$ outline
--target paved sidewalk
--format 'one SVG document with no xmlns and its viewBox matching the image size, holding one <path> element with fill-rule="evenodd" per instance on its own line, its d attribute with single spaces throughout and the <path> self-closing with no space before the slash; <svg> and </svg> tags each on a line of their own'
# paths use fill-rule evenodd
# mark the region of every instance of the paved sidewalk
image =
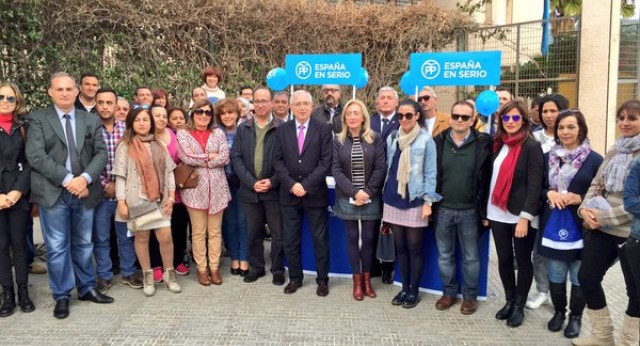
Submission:
<svg viewBox="0 0 640 346">
<path fill-rule="evenodd" d="M 12 316 L 0 319 L 0 344 L 9 345 L 476 345 L 570 345 L 570 341 L 558 333 L 546 332 L 546 324 L 552 313 L 552 307 L 548 304 L 535 311 L 527 310 L 525 323 L 521 327 L 514 329 L 495 319 L 494 314 L 502 306 L 504 297 L 497 271 L 496 253 L 492 251 L 489 273 L 489 293 L 487 301 L 480 303 L 478 312 L 470 316 L 461 316 L 458 303 L 445 313 L 434 309 L 437 296 L 423 293 L 421 302 L 416 308 L 408 310 L 389 304 L 399 287 L 381 284 L 379 277 L 372 280 L 379 297 L 358 302 L 351 297 L 351 279 L 335 278 L 330 279 L 330 295 L 324 298 L 316 297 L 314 276 L 306 275 L 303 288 L 291 296 L 283 295 L 283 287 L 272 286 L 270 274 L 249 285 L 243 282 L 239 276 L 230 276 L 228 259 L 223 260 L 223 286 L 200 287 L 194 274 L 178 278 L 183 290 L 182 294 L 172 294 L 159 283 L 155 297 L 145 298 L 141 290 L 129 289 L 117 280 L 109 292 L 115 299 L 115 304 L 101 305 L 78 301 L 75 296 L 70 304 L 71 314 L 66 320 L 56 320 L 52 315 L 54 304 L 49 291 L 46 275 L 30 275 L 31 297 L 38 309 L 29 315 L 18 311 Z M 619 330 L 626 303 L 624 281 L 617 263 L 606 276 L 605 284 L 608 301 L 613 314 L 616 330 Z M 587 317 L 583 321 L 583 333 L 590 327 Z M 42 236 L 36 233 L 36 240 Z"/>
</svg>

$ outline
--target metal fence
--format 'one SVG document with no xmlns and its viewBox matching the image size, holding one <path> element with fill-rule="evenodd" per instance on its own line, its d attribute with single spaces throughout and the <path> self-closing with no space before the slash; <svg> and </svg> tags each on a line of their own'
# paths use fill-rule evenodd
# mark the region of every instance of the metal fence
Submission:
<svg viewBox="0 0 640 346">
<path fill-rule="evenodd" d="M 623 21 L 621 25 L 620 48 L 618 70 L 618 83 L 617 104 L 620 105 L 625 101 L 631 99 L 638 99 L 640 91 L 640 64 L 639 62 L 640 56 L 639 52 L 640 48 L 640 23 L 637 21 Z"/>
<path fill-rule="evenodd" d="M 571 106 L 576 106 L 578 97 L 578 65 L 580 32 L 579 23 L 573 16 L 564 18 L 554 18 L 550 20 L 551 28 L 547 55 L 542 56 L 543 26 L 544 21 L 534 21 L 508 25 L 485 28 L 459 36 L 456 43 L 445 48 L 446 51 L 480 51 L 497 50 L 502 51 L 502 57 L 501 86 L 508 88 L 514 96 L 529 100 L 534 96 L 549 93 L 560 93 L 569 99 Z M 475 95 L 489 86 L 476 86 L 474 87 L 438 88 L 441 103 L 445 105 L 451 103 L 468 95 Z"/>
</svg>

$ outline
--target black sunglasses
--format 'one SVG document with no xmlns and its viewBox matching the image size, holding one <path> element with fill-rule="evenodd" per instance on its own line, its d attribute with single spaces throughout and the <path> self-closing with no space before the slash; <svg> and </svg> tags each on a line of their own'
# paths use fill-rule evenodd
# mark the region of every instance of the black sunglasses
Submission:
<svg viewBox="0 0 640 346">
<path fill-rule="evenodd" d="M 522 116 L 518 114 L 512 115 L 508 115 L 504 114 L 506 115 L 502 115 L 502 121 L 505 123 L 509 121 L 510 119 L 514 122 L 518 122 L 521 120 Z"/>
<path fill-rule="evenodd" d="M 429 101 L 431 97 L 432 96 L 426 95 L 424 96 L 422 96 L 418 97 L 418 102 L 427 101 Z"/>
<path fill-rule="evenodd" d="M 213 114 L 214 113 L 210 110 L 208 110 L 198 109 L 194 111 L 194 114 L 201 115 L 206 115 L 207 117 L 211 117 Z"/>
<path fill-rule="evenodd" d="M 403 118 L 409 121 L 413 118 L 415 114 L 413 113 L 404 113 L 406 114 L 400 113 L 396 113 L 398 120 L 403 120 Z"/>
<path fill-rule="evenodd" d="M 470 115 L 464 115 L 452 113 L 451 116 L 451 118 L 455 121 L 459 121 L 457 120 L 462 119 L 462 121 L 466 122 L 470 120 L 472 116 Z"/>
<path fill-rule="evenodd" d="M 16 101 L 16 97 L 12 96 L 1 95 L 0 93 L 0 101 L 2 101 L 6 99 L 7 102 L 11 103 L 15 103 Z"/>
</svg>

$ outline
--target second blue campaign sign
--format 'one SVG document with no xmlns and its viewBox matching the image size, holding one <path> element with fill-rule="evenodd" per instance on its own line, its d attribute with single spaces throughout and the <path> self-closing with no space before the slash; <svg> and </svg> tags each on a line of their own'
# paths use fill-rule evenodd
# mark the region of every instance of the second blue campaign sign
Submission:
<svg viewBox="0 0 640 346">
<path fill-rule="evenodd" d="M 437 53 L 412 53 L 410 57 L 410 70 L 414 78 L 422 84 L 433 86 L 453 86 L 476 85 L 500 85 L 501 63 L 501 51 L 477 51 L 475 52 Z"/>
</svg>

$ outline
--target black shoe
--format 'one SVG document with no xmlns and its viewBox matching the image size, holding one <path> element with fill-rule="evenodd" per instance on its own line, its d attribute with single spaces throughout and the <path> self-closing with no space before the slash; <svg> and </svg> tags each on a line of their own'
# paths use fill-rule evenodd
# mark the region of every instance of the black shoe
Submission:
<svg viewBox="0 0 640 346">
<path fill-rule="evenodd" d="M 245 277 L 249 274 L 250 270 L 248 269 L 244 270 L 240 269 L 239 274 L 241 277 Z M 263 271 L 263 275 L 264 277 L 264 273 Z"/>
<path fill-rule="evenodd" d="M 519 326 L 523 324 L 524 318 L 524 307 L 520 306 L 514 306 L 513 312 L 507 321 L 507 325 L 514 328 Z"/>
<path fill-rule="evenodd" d="M 56 301 L 56 304 L 53 312 L 53 316 L 58 319 L 63 319 L 69 316 L 69 299 L 67 298 L 63 298 Z"/>
<path fill-rule="evenodd" d="M 505 320 L 509 318 L 513 312 L 514 306 L 512 301 L 508 300 L 504 306 L 496 313 L 495 317 L 499 320 Z"/>
<path fill-rule="evenodd" d="M 27 284 L 19 284 L 18 287 L 18 305 L 19 305 L 22 312 L 27 313 L 31 312 L 35 310 L 35 306 L 31 300 L 29 295 L 28 288 Z"/>
<path fill-rule="evenodd" d="M 273 275 L 272 283 L 277 286 L 281 286 L 284 285 L 285 281 L 285 276 L 283 272 L 274 272 Z"/>
<path fill-rule="evenodd" d="M 570 314 L 568 323 L 564 331 L 564 336 L 567 338 L 573 338 L 577 337 L 580 333 L 581 327 L 581 315 L 575 316 Z"/>
<path fill-rule="evenodd" d="M 16 306 L 15 295 L 13 287 L 4 287 L 2 295 L 2 303 L 0 307 L 0 317 L 6 317 L 10 316 L 14 313 Z"/>
<path fill-rule="evenodd" d="M 557 311 L 555 311 L 554 315 L 548 323 L 547 326 L 548 330 L 552 332 L 557 332 L 561 330 L 563 326 L 566 317 L 565 316 L 565 312 Z"/>
<path fill-rule="evenodd" d="M 393 272 L 391 271 L 382 271 L 381 279 L 383 284 L 393 284 Z"/>
<path fill-rule="evenodd" d="M 101 293 L 95 288 L 91 288 L 87 293 L 79 297 L 79 300 L 84 301 L 91 301 L 98 304 L 106 304 L 113 303 L 114 299 L 113 298 L 108 296 Z"/>
<path fill-rule="evenodd" d="M 241 269 L 239 268 L 231 268 L 230 271 L 231 275 L 240 275 L 241 271 Z"/>
<path fill-rule="evenodd" d="M 415 307 L 419 302 L 420 300 L 419 294 L 414 294 L 410 293 L 406 295 L 402 304 L 402 307 L 407 309 Z"/>
<path fill-rule="evenodd" d="M 266 274 L 264 270 L 259 270 L 261 271 L 255 270 L 257 271 L 248 271 L 248 272 L 244 277 L 243 281 L 246 283 L 250 283 L 254 282 L 260 278 L 261 277 L 265 276 Z"/>
<path fill-rule="evenodd" d="M 401 305 L 403 304 L 405 299 L 409 294 L 409 293 L 405 291 L 400 291 L 392 300 L 392 305 L 396 306 Z"/>
</svg>

